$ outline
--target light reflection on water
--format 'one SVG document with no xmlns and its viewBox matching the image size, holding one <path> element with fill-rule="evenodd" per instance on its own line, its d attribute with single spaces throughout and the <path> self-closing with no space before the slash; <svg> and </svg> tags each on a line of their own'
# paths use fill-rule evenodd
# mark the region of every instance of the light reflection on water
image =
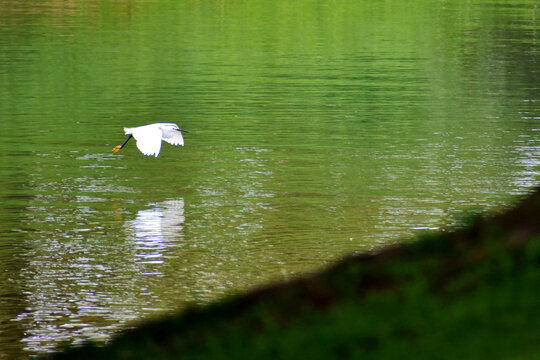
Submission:
<svg viewBox="0 0 540 360">
<path fill-rule="evenodd" d="M 135 234 L 136 247 L 135 248 L 137 260 L 143 264 L 162 264 L 164 261 L 164 252 L 167 247 L 174 246 L 174 243 L 183 239 L 182 229 L 185 220 L 184 213 L 184 202 L 182 198 L 175 200 L 169 200 L 160 204 L 153 208 L 139 211 L 135 220 L 126 223 L 126 227 L 130 228 Z M 143 274 L 162 274 L 157 270 L 147 272 Z"/>
<path fill-rule="evenodd" d="M 83 220 L 93 216 L 92 211 L 85 211 L 85 206 L 77 208 L 80 213 L 75 218 L 82 224 L 69 233 L 53 228 L 34 234 L 33 248 L 26 253 L 27 264 L 21 271 L 24 282 L 24 293 L 28 307 L 13 320 L 24 325 L 26 334 L 23 340 L 27 352 L 54 348 L 50 340 L 63 341 L 88 338 L 105 339 L 109 333 L 127 322 L 138 318 L 140 310 L 147 312 L 167 309 L 155 305 L 154 300 L 160 296 L 152 289 L 153 277 L 162 277 L 166 275 L 161 268 L 168 258 L 167 249 L 176 246 L 183 238 L 184 200 L 180 198 L 149 205 L 148 209 L 138 211 L 135 219 L 124 221 L 124 240 L 114 245 L 92 240 L 104 229 L 101 225 L 82 225 Z M 71 217 L 60 219 L 49 216 L 47 220 L 62 228 Z M 84 197 L 78 200 L 94 202 L 100 199 Z M 52 211 L 44 207 L 38 211 Z"/>
</svg>

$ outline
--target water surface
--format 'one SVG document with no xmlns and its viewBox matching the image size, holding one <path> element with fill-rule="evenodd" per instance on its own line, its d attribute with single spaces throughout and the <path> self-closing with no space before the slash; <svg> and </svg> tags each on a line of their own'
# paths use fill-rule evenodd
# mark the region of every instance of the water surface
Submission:
<svg viewBox="0 0 540 360">
<path fill-rule="evenodd" d="M 88 337 L 102 339 L 138 320 L 185 306 L 187 302 L 203 303 L 262 284 L 313 271 L 348 253 L 365 251 L 408 239 L 417 233 L 453 229 L 471 213 L 502 209 L 538 185 L 540 166 L 540 128 L 537 51 L 537 4 L 533 1 L 380 2 L 192 1 L 104 1 L 97 3 L 43 1 L 36 3 L 0 0 L 0 358 L 17 358 L 54 349 L 61 342 L 79 342 Z M 159 158 L 145 158 L 132 143 L 116 155 L 110 150 L 125 139 L 122 127 L 173 121 L 188 130 L 184 149 L 164 144 Z"/>
</svg>

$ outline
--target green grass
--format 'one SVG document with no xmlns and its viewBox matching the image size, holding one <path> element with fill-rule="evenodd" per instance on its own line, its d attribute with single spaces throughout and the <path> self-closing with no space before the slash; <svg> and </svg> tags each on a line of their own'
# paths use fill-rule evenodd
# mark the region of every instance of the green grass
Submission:
<svg viewBox="0 0 540 360">
<path fill-rule="evenodd" d="M 179 315 L 149 322 L 117 337 L 107 345 L 89 344 L 56 354 L 55 359 L 394 359 L 529 359 L 540 358 L 540 242 L 540 194 L 536 193 L 515 208 L 503 214 L 486 219 L 478 219 L 465 229 L 419 239 L 412 244 L 385 249 L 378 253 L 352 256 L 317 274 L 282 284 L 278 284 L 204 307 L 188 309 Z"/>
</svg>

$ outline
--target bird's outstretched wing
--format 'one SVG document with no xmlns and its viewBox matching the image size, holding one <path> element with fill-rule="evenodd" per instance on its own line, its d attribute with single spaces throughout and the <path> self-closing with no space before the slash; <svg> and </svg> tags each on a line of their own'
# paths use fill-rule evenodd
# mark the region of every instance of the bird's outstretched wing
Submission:
<svg viewBox="0 0 540 360">
<path fill-rule="evenodd" d="M 177 130 L 171 130 L 164 132 L 163 133 L 163 137 L 162 139 L 172 145 L 179 145 L 184 146 L 184 140 L 181 132 Z"/>
<path fill-rule="evenodd" d="M 153 156 L 158 157 L 161 148 L 162 134 L 161 129 L 157 128 L 148 127 L 144 126 L 139 129 L 134 130 L 132 134 L 134 138 L 135 136 L 137 146 L 142 153 L 147 156 Z"/>
</svg>

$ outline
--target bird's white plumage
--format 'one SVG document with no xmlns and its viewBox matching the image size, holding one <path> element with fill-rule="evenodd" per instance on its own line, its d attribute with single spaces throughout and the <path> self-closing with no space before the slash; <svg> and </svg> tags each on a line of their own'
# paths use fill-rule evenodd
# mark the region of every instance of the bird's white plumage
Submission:
<svg viewBox="0 0 540 360">
<path fill-rule="evenodd" d="M 136 140 L 136 144 L 139 149 L 144 155 L 149 156 L 153 156 L 157 157 L 160 153 L 162 138 L 161 140 L 162 132 L 159 128 L 153 127 L 148 127 L 144 126 L 146 127 L 132 129 L 132 133 L 131 133 Z"/>
<path fill-rule="evenodd" d="M 163 134 L 162 135 L 162 139 L 172 145 L 179 146 L 177 145 L 184 146 L 184 140 L 181 132 L 177 130 L 172 130 L 168 128 L 163 128 L 162 130 Z"/>
<path fill-rule="evenodd" d="M 125 134 L 128 135 L 132 135 L 136 140 L 137 146 L 142 153 L 147 156 L 153 156 L 158 157 L 161 149 L 161 145 L 162 139 L 172 145 L 184 145 L 183 137 L 178 125 L 171 123 L 155 123 L 133 128 L 124 128 Z"/>
</svg>

